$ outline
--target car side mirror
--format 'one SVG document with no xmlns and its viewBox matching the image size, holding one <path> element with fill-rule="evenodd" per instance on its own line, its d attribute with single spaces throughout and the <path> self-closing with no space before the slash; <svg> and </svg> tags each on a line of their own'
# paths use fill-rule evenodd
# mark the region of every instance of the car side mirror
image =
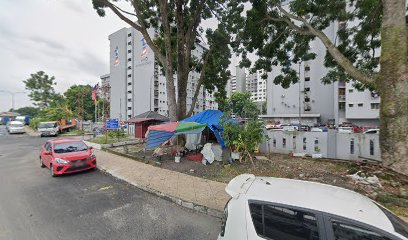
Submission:
<svg viewBox="0 0 408 240">
<path fill-rule="evenodd" d="M 52 154 L 48 151 L 46 151 L 45 150 L 44 155 L 50 155 Z"/>
<path fill-rule="evenodd" d="M 88 147 L 89 150 L 93 150 L 93 147 L 91 146 Z"/>
</svg>

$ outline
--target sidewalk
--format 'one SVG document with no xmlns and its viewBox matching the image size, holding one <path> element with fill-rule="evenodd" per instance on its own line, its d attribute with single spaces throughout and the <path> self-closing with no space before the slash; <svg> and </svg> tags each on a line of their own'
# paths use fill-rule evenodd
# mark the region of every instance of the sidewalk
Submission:
<svg viewBox="0 0 408 240">
<path fill-rule="evenodd" d="M 97 157 L 98 164 L 98 168 L 103 170 L 116 177 L 126 181 L 142 189 L 164 197 L 182 206 L 202 212 L 217 217 L 221 217 L 225 205 L 229 198 L 225 191 L 226 184 L 208 180 L 160 168 L 103 151 L 95 149 L 95 153 Z"/>
</svg>

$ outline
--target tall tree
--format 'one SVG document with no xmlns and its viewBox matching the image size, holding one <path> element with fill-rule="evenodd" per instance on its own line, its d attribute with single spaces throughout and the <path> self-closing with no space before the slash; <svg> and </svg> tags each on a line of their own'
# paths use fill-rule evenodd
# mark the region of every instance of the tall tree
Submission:
<svg viewBox="0 0 408 240">
<path fill-rule="evenodd" d="M 251 98 L 251 93 L 247 92 L 234 92 L 231 96 L 231 97 L 226 99 L 219 104 L 220 109 L 222 109 L 228 115 L 234 115 L 239 118 L 252 119 L 257 119 L 260 112 L 256 104 Z"/>
<path fill-rule="evenodd" d="M 89 85 L 73 85 L 68 89 L 64 92 L 65 100 L 67 106 L 72 112 L 75 116 L 79 116 L 80 118 L 84 118 L 84 120 L 91 120 L 94 118 L 94 114 L 95 106 L 93 105 L 92 94 L 92 87 Z"/>
<path fill-rule="evenodd" d="M 35 107 L 24 107 L 17 109 L 14 111 L 22 115 L 27 115 L 32 117 L 36 117 L 40 112 L 40 109 Z"/>
<path fill-rule="evenodd" d="M 30 91 L 29 95 L 30 99 L 35 103 L 33 104 L 41 109 L 45 109 L 51 106 L 52 103 L 61 96 L 55 92 L 54 87 L 56 84 L 54 76 L 49 76 L 43 71 L 39 71 L 34 74 L 30 74 L 30 78 L 23 81 L 25 85 L 26 90 Z"/>
<path fill-rule="evenodd" d="M 235 46 L 237 51 L 242 54 L 244 59 L 242 65 L 249 67 L 251 63 L 246 57 L 248 52 L 255 52 L 260 58 L 254 63 L 255 68 L 270 71 L 274 65 L 281 68 L 281 74 L 274 79 L 274 83 L 287 87 L 292 83 L 296 83 L 299 79 L 296 73 L 289 64 L 315 59 L 315 53 L 311 51 L 309 43 L 317 38 L 327 49 L 325 64 L 330 70 L 321 81 L 328 82 L 339 80 L 356 81 L 363 87 L 367 87 L 379 93 L 381 97 L 380 116 L 380 139 L 382 163 L 400 173 L 408 174 L 408 75 L 407 62 L 408 50 L 406 12 L 406 2 L 402 0 L 328 0 L 324 1 L 306 0 L 281 1 L 277 0 L 251 0 L 252 8 L 246 12 L 246 18 L 232 23 L 230 27 L 237 31 L 237 36 L 241 41 L 241 46 Z M 334 23 L 338 29 L 335 43 L 323 31 Z M 234 1 L 237 7 L 244 4 L 239 1 Z"/>
<path fill-rule="evenodd" d="M 129 0 L 134 10 L 133 13 L 123 10 L 113 3 L 113 0 L 92 0 L 94 7 L 100 16 L 105 16 L 105 8 L 109 8 L 120 18 L 142 34 L 146 42 L 154 53 L 156 58 L 163 68 L 166 81 L 167 98 L 169 106 L 169 115 L 170 119 L 175 120 L 181 119 L 185 117 L 187 112 L 187 83 L 189 73 L 193 70 L 200 71 L 202 76 L 198 82 L 193 100 L 193 103 L 187 114 L 192 114 L 199 92 L 199 90 L 202 86 L 210 91 L 214 91 L 214 85 L 219 90 L 223 91 L 229 75 L 227 68 L 229 64 L 230 52 L 228 47 L 229 41 L 229 36 L 222 27 L 212 31 L 206 31 L 199 25 L 204 20 L 214 17 L 220 19 L 225 9 L 226 0 L 164 0 L 154 1 L 150 0 L 144 1 Z M 203 32 L 206 32 L 209 45 L 209 49 L 198 59 L 192 55 L 195 45 Z M 148 33 L 148 28 L 153 28 L 158 29 L 158 38 L 153 38 Z M 174 78 L 174 73 L 177 73 L 177 94 Z"/>
</svg>

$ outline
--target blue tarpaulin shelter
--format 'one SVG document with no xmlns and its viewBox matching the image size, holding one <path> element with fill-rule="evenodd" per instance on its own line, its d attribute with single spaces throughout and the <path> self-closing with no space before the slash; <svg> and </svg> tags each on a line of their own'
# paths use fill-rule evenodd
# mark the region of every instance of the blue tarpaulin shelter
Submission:
<svg viewBox="0 0 408 240">
<path fill-rule="evenodd" d="M 182 122 L 194 122 L 203 124 L 207 124 L 209 128 L 214 134 L 217 139 L 218 143 L 224 148 L 225 147 L 225 143 L 222 136 L 223 129 L 221 121 L 221 117 L 225 114 L 221 111 L 217 110 L 206 110 L 197 114 L 186 119 L 182 120 Z"/>
</svg>

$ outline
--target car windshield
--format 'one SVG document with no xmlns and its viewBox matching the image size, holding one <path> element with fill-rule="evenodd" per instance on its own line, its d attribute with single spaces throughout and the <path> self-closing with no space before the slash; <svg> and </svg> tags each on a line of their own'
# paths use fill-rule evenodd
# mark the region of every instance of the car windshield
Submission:
<svg viewBox="0 0 408 240">
<path fill-rule="evenodd" d="M 38 126 L 38 128 L 53 128 L 54 127 L 54 123 L 40 123 Z"/>
<path fill-rule="evenodd" d="M 10 126 L 13 127 L 23 127 L 23 124 L 19 123 L 11 123 Z"/>
<path fill-rule="evenodd" d="M 73 152 L 86 151 L 88 148 L 86 144 L 82 142 L 78 141 L 79 142 L 74 141 L 76 142 L 71 142 L 59 143 L 54 145 L 54 152 L 57 153 L 66 153 Z"/>
<path fill-rule="evenodd" d="M 25 120 L 25 117 L 23 116 L 20 116 L 16 117 L 16 120 Z"/>
</svg>

